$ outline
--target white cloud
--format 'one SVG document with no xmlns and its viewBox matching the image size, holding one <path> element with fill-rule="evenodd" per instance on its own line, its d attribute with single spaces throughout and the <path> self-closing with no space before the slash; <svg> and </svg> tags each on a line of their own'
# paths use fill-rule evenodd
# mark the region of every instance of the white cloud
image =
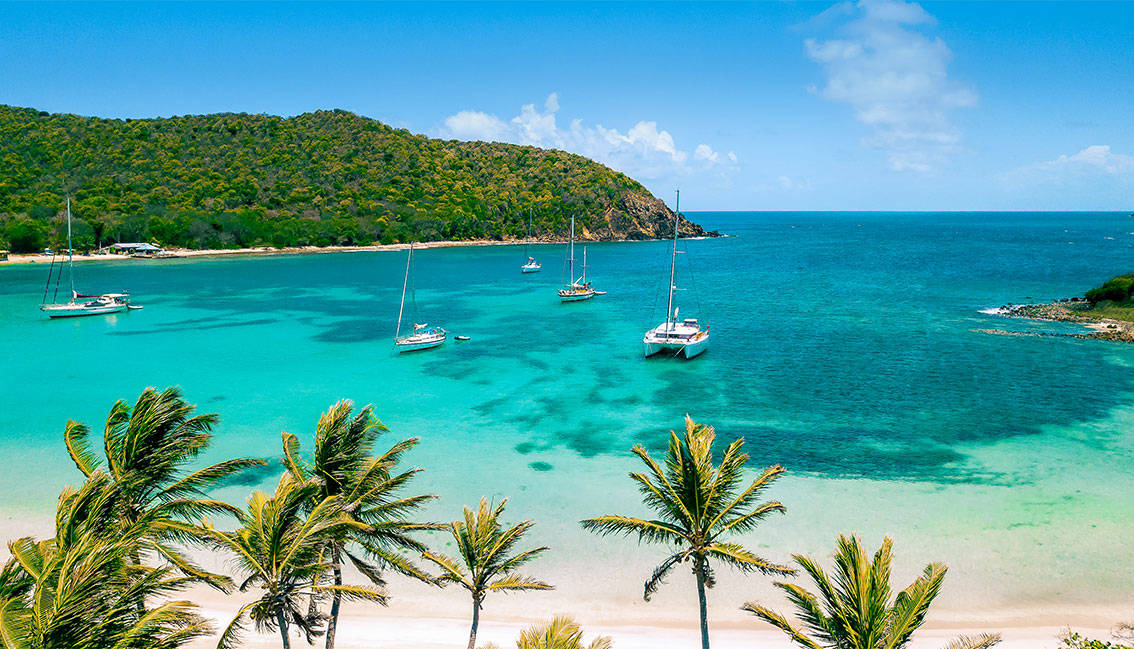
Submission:
<svg viewBox="0 0 1134 649">
<path fill-rule="evenodd" d="M 1054 159 L 1020 167 L 1001 175 L 999 179 L 1002 185 L 1018 203 L 1030 209 L 1126 209 L 1129 205 L 1131 193 L 1134 189 L 1134 156 L 1112 152 L 1110 145 L 1091 145 L 1073 154 L 1063 154 Z"/>
<path fill-rule="evenodd" d="M 739 160 L 731 151 L 724 158 L 707 144 L 698 144 L 691 154 L 679 148 L 673 136 L 654 121 L 639 121 L 624 132 L 597 124 L 588 127 L 581 118 L 573 119 L 566 128 L 560 127 L 557 121 L 560 105 L 557 92 L 547 96 L 542 112 L 533 104 L 522 105 L 519 115 L 507 120 L 481 112 L 465 110 L 445 119 L 438 135 L 455 139 L 497 141 L 559 149 L 583 155 L 641 180 L 665 178 L 674 179 L 711 170 L 718 174 L 734 171 Z"/>
<path fill-rule="evenodd" d="M 496 141 L 504 137 L 508 130 L 508 125 L 494 116 L 481 112 L 464 110 L 445 119 L 445 131 L 447 136 L 454 139 Z"/>
<path fill-rule="evenodd" d="M 712 148 L 705 144 L 699 144 L 694 151 L 694 159 L 706 161 L 710 163 L 717 163 L 720 154 L 712 150 Z"/>
<path fill-rule="evenodd" d="M 954 110 L 977 105 L 976 91 L 948 78 L 946 68 L 953 55 L 942 39 L 925 34 L 937 21 L 918 4 L 901 0 L 860 0 L 856 4 L 842 3 L 824 12 L 819 23 L 835 25 L 833 37 L 823 40 L 811 38 L 804 41 L 808 56 L 822 66 L 826 74 L 826 83 L 821 89 L 810 85 L 809 92 L 817 92 L 829 100 L 850 105 L 858 121 L 871 127 L 873 132 L 862 143 L 885 152 L 890 167 L 897 171 L 930 171 L 959 149 L 961 132 L 949 119 Z"/>
<path fill-rule="evenodd" d="M 1080 171 L 1089 170 L 1115 175 L 1134 174 L 1134 156 L 1112 153 L 1109 145 L 1091 145 L 1073 155 L 1061 155 L 1057 159 L 1040 164 L 1041 168 L 1052 170 L 1066 170 L 1071 169 Z"/>
</svg>

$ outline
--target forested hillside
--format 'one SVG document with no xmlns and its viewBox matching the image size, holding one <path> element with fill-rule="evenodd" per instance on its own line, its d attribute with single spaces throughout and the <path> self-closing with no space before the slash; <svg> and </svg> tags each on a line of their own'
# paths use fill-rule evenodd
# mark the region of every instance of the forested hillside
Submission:
<svg viewBox="0 0 1134 649">
<path fill-rule="evenodd" d="M 0 246 L 24 252 L 65 241 L 64 197 L 71 196 L 77 249 L 118 241 L 142 241 L 192 248 L 317 245 L 360 245 L 414 240 L 523 238 L 530 211 L 537 239 L 565 238 L 570 217 L 576 215 L 583 239 L 643 239 L 669 236 L 673 212 L 635 180 L 578 155 L 526 146 L 431 139 L 344 111 L 320 111 L 289 118 L 262 115 L 226 114 L 133 120 L 103 119 L 0 106 Z M 683 235 L 704 234 L 695 224 L 683 224 Z"/>
</svg>

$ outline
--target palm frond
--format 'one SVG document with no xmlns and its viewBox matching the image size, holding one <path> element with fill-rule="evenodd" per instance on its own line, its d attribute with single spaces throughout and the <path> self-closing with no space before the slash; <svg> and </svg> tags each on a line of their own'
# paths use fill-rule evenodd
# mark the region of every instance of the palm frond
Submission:
<svg viewBox="0 0 1134 649">
<path fill-rule="evenodd" d="M 1000 643 L 1002 639 L 1001 634 L 997 633 L 989 634 L 986 633 L 975 636 L 962 636 L 955 639 L 943 648 L 946 649 L 988 649 Z"/>
<path fill-rule="evenodd" d="M 824 649 L 819 644 L 795 627 L 783 616 L 755 602 L 749 602 L 742 605 L 742 610 L 752 613 L 760 619 L 778 628 L 786 634 L 792 642 L 808 649 Z"/>
<path fill-rule="evenodd" d="M 707 546 L 703 550 L 707 557 L 714 558 L 724 562 L 729 565 L 744 572 L 758 571 L 766 575 L 789 575 L 795 573 L 795 569 L 770 562 L 752 553 L 738 544 L 732 543 L 717 543 Z"/>
<path fill-rule="evenodd" d="M 83 475 L 88 477 L 98 469 L 100 465 L 98 460 L 91 448 L 88 438 L 90 431 L 89 427 L 81 423 L 69 420 L 66 425 L 64 432 L 64 439 L 71 458 Z"/>
</svg>

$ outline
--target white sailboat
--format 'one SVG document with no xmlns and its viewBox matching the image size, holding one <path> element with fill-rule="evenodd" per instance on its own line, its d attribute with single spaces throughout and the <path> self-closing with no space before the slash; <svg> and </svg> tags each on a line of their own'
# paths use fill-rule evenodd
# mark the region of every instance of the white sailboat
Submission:
<svg viewBox="0 0 1134 649">
<path fill-rule="evenodd" d="M 400 307 L 399 306 L 398 322 L 394 340 L 395 350 L 399 352 L 417 351 L 437 347 L 445 343 L 448 332 L 441 327 L 431 326 L 425 323 L 413 323 L 412 332 L 404 336 L 400 332 L 402 323 L 408 283 L 410 276 L 413 251 L 412 241 L 407 254 L 407 262 Z M 411 291 L 411 301 L 414 305 L 416 314 L 416 301 L 414 295 Z"/>
<path fill-rule="evenodd" d="M 80 294 L 75 290 L 74 281 L 73 255 L 71 221 L 70 200 L 68 197 L 67 202 L 68 247 L 68 270 L 71 298 L 67 303 L 46 303 L 47 291 L 51 281 L 51 269 L 44 293 L 44 302 L 40 308 L 51 318 L 78 317 L 115 313 L 138 307 L 130 307 L 129 302 L 130 296 L 127 292 L 95 295 Z M 56 295 L 58 290 L 58 276 L 57 281 Z"/>
<path fill-rule="evenodd" d="M 521 272 L 525 274 L 539 272 L 542 267 L 534 258 L 528 254 L 531 239 L 532 219 L 532 215 L 530 210 L 529 215 L 529 225 L 524 248 L 524 254 L 526 258 L 526 262 L 521 268 Z"/>
<path fill-rule="evenodd" d="M 674 233 L 667 303 L 667 316 L 664 322 L 646 332 L 643 339 L 644 355 L 648 357 L 663 352 L 672 352 L 673 356 L 683 355 L 688 360 L 706 351 L 709 343 L 709 331 L 707 325 L 703 330 L 696 318 L 687 318 L 679 321 L 678 308 L 674 305 L 675 277 L 675 266 L 677 250 L 678 228 L 680 216 L 679 207 L 680 193 L 678 189 L 674 226 Z"/>
<path fill-rule="evenodd" d="M 597 293 L 586 279 L 586 250 L 584 246 L 584 255 L 581 278 L 575 279 L 574 239 L 575 219 L 572 215 L 569 249 L 568 247 L 569 282 L 564 288 L 557 290 L 562 302 L 572 302 L 585 300 L 593 298 Z"/>
</svg>

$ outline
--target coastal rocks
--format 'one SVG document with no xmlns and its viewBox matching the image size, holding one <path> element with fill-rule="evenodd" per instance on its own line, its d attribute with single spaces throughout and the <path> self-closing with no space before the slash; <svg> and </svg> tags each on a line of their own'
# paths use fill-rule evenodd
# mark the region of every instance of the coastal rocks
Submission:
<svg viewBox="0 0 1134 649">
<path fill-rule="evenodd" d="M 672 237 L 674 212 L 661 200 L 648 194 L 624 193 L 597 217 L 585 217 L 577 224 L 576 239 L 580 241 L 626 241 L 666 239 Z M 683 216 L 679 228 L 679 233 L 682 238 L 723 236 L 718 232 L 706 230 Z"/>
<path fill-rule="evenodd" d="M 1011 318 L 1023 318 L 1036 320 L 1060 322 L 1070 322 L 1084 325 L 1092 329 L 1092 333 L 1021 332 L 992 329 L 977 329 L 976 332 L 998 335 L 1032 336 L 1045 337 L 1065 337 L 1122 342 L 1134 342 L 1134 323 L 1104 318 L 1092 317 L 1085 314 L 1091 309 L 1090 303 L 1081 298 L 1069 298 L 1048 303 L 1036 304 L 1010 304 L 994 309 L 983 310 L 982 313 Z"/>
</svg>

